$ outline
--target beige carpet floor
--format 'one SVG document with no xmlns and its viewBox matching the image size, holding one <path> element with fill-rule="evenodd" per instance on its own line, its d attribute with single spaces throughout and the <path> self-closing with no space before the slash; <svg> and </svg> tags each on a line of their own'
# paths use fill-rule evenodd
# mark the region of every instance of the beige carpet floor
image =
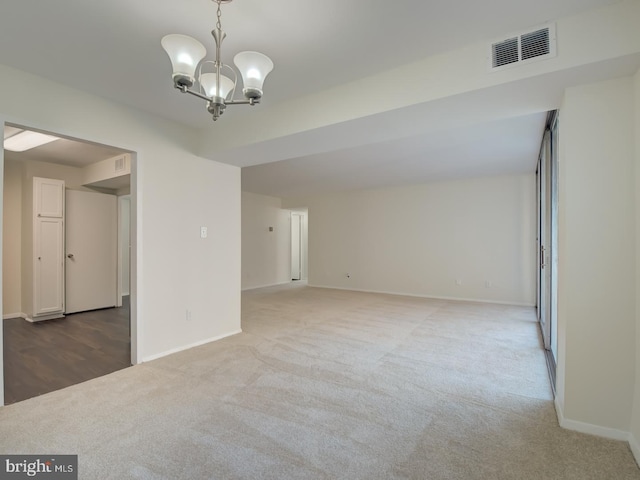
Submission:
<svg viewBox="0 0 640 480">
<path fill-rule="evenodd" d="M 243 334 L 121 371 L 72 387 L 0 409 L 0 453 L 78 453 L 80 479 L 401 479 L 640 479 L 640 473 L 627 444 L 559 429 L 533 308 L 433 300 L 311 288 L 302 285 L 245 292 L 243 296 Z"/>
</svg>

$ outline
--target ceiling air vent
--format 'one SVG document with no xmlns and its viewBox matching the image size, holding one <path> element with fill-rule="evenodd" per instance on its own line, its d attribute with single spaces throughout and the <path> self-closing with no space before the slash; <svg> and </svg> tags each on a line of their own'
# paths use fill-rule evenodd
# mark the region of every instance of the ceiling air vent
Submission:
<svg viewBox="0 0 640 480">
<path fill-rule="evenodd" d="M 519 40 L 516 36 L 515 38 L 511 38 L 498 43 L 493 44 L 493 68 L 499 67 L 520 61 L 519 60 Z"/>
<path fill-rule="evenodd" d="M 522 60 L 525 60 L 546 55 L 550 53 L 550 48 L 549 29 L 545 28 L 530 33 L 524 34 L 520 37 L 521 43 Z"/>
<path fill-rule="evenodd" d="M 125 160 L 124 156 L 122 156 L 115 159 L 115 172 L 118 172 L 124 170 L 125 166 Z"/>
<path fill-rule="evenodd" d="M 549 58 L 556 56 L 556 47 L 555 24 L 550 24 L 535 29 L 531 31 L 524 32 L 506 39 L 495 42 L 491 44 L 491 59 L 490 66 L 491 70 L 501 69 L 504 67 L 516 65 Z"/>
</svg>

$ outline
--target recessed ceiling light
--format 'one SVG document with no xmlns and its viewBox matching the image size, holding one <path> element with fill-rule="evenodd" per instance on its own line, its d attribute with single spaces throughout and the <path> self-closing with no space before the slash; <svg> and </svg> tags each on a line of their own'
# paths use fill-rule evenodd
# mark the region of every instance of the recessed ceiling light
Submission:
<svg viewBox="0 0 640 480">
<path fill-rule="evenodd" d="M 46 144 L 59 139 L 59 137 L 44 134 L 32 131 L 23 131 L 8 138 L 4 139 L 4 149 L 16 152 L 21 152 Z"/>
</svg>

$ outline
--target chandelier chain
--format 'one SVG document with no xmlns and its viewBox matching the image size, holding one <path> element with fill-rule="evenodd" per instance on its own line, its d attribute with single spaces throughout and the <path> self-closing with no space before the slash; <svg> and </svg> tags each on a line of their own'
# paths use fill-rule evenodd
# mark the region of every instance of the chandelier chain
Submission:
<svg viewBox="0 0 640 480">
<path fill-rule="evenodd" d="M 221 30 L 221 0 L 216 0 L 217 4 L 217 19 L 216 28 L 219 30 Z"/>
</svg>

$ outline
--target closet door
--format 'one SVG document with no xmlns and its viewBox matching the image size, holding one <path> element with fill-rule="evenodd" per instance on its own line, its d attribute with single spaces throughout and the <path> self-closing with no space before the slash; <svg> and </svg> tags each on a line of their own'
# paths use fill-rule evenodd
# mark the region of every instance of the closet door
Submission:
<svg viewBox="0 0 640 480">
<path fill-rule="evenodd" d="M 34 240 L 35 259 L 34 272 L 35 276 L 34 295 L 34 315 L 46 315 L 63 312 L 64 286 L 64 228 L 62 218 L 50 218 L 42 217 L 35 220 Z"/>
<path fill-rule="evenodd" d="M 62 180 L 34 177 L 34 213 L 37 218 L 44 217 L 48 217 L 63 218 L 64 214 L 64 198 L 65 184 Z"/>
<path fill-rule="evenodd" d="M 63 180 L 33 177 L 33 250 L 34 254 L 33 265 L 33 320 L 37 321 L 52 318 L 62 317 L 64 310 L 64 279 L 65 273 L 64 248 L 65 184 Z"/>
</svg>

